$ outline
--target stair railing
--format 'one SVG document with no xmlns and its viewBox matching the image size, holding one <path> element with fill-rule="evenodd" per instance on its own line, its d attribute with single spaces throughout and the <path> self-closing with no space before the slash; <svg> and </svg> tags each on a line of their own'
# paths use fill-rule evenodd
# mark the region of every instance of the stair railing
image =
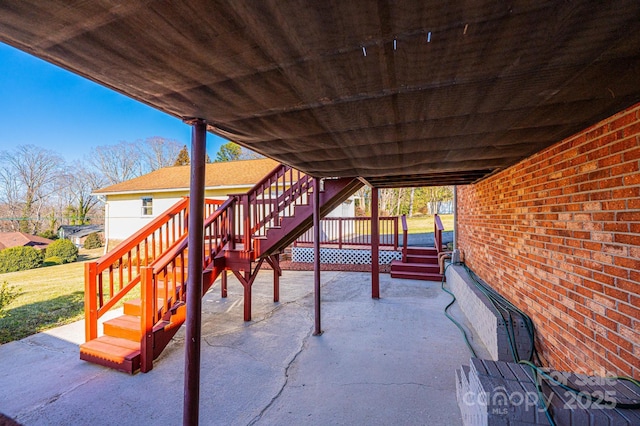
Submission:
<svg viewBox="0 0 640 426">
<path fill-rule="evenodd" d="M 440 218 L 438 214 L 434 214 L 434 244 L 437 251 L 439 254 L 442 250 L 442 233 L 444 229 L 444 227 Z"/>
<path fill-rule="evenodd" d="M 186 296 L 187 262 L 188 237 L 186 233 L 175 245 L 147 267 L 142 268 L 141 305 L 141 329 L 143 333 L 143 338 L 141 342 L 141 370 L 146 371 L 151 369 L 154 353 L 154 343 L 153 336 L 154 328 L 162 321 L 169 322 L 178 307 L 186 304 Z M 237 206 L 237 201 L 236 197 L 231 197 L 214 212 L 206 217 L 204 224 L 204 239 L 205 243 L 202 270 L 206 270 L 212 266 L 216 257 L 233 237 L 233 212 Z M 210 279 L 215 280 L 215 276 Z"/>
<path fill-rule="evenodd" d="M 407 262 L 408 230 L 406 215 L 404 213 L 401 218 L 403 234 L 402 256 L 402 262 L 405 263 Z"/>
<path fill-rule="evenodd" d="M 140 281 L 142 269 L 150 264 L 157 258 L 170 249 L 187 234 L 188 226 L 188 208 L 189 198 L 185 197 L 104 256 L 94 262 L 86 262 L 85 267 L 85 337 L 87 341 L 97 338 L 98 334 L 98 320 L 134 289 Z M 221 202 L 213 200 L 207 200 L 205 209 L 208 214 L 214 211 Z"/>
<path fill-rule="evenodd" d="M 243 243 L 245 251 L 251 251 L 253 247 L 253 238 L 265 237 L 267 229 L 279 226 L 283 216 L 292 216 L 296 205 L 307 205 L 310 199 L 310 192 L 313 186 L 313 180 L 307 175 L 286 165 L 279 165 L 270 173 L 245 194 L 235 194 L 234 197 L 238 200 L 233 214 L 239 219 L 235 224 L 235 236 L 234 241 Z"/>
</svg>

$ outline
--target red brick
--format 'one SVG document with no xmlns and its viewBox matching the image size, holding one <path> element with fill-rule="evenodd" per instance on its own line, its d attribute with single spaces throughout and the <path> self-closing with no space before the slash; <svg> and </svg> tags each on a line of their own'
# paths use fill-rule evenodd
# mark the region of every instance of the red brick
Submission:
<svg viewBox="0 0 640 426">
<path fill-rule="evenodd" d="M 640 148 L 636 148 L 636 149 L 631 150 L 624 153 L 623 156 L 624 161 L 631 161 L 635 160 L 640 159 Z"/>
<path fill-rule="evenodd" d="M 609 123 L 608 128 L 611 131 L 613 131 L 623 127 L 625 127 L 632 123 L 636 121 L 636 119 L 635 114 L 627 114 L 620 117 Z"/>
<path fill-rule="evenodd" d="M 640 103 L 575 135 L 475 185 L 459 188 L 458 210 L 459 242 L 467 255 L 469 265 L 506 297 L 532 315 L 539 331 L 539 346 L 544 359 L 552 365 L 576 371 L 613 371 L 629 374 L 636 373 L 637 359 L 640 354 L 640 345 L 629 347 L 629 336 L 640 333 L 640 221 Z"/>
<path fill-rule="evenodd" d="M 640 235 L 636 234 L 615 234 L 614 239 L 616 243 L 632 245 L 640 245 Z"/>
<path fill-rule="evenodd" d="M 640 270 L 640 259 L 636 259 L 625 257 L 615 257 L 614 260 L 614 265 L 629 269 Z"/>
<path fill-rule="evenodd" d="M 616 219 L 619 221 L 636 221 L 640 222 L 640 211 L 635 212 L 631 211 L 628 211 L 624 212 L 620 212 L 616 214 Z"/>
<path fill-rule="evenodd" d="M 610 170 L 611 176 L 624 175 L 636 172 L 639 170 L 638 162 L 628 162 L 613 166 Z"/>
</svg>

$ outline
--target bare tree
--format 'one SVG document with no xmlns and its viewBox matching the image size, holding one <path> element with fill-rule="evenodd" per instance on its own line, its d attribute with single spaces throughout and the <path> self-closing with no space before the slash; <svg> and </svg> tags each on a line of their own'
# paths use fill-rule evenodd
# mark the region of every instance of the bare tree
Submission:
<svg viewBox="0 0 640 426">
<path fill-rule="evenodd" d="M 12 172 L 12 168 L 8 167 L 4 164 L 4 160 L 0 156 L 0 161 L 2 161 L 2 167 L 0 167 L 0 201 L 2 208 L 0 213 L 4 219 L 2 229 L 4 231 L 18 231 L 20 227 L 20 217 L 23 206 L 20 197 L 19 185 Z"/>
<path fill-rule="evenodd" d="M 135 143 L 121 142 L 115 145 L 100 146 L 96 147 L 92 150 L 89 162 L 92 165 L 106 178 L 106 183 L 110 185 L 122 182 L 133 178 L 139 176 L 144 173 L 141 156 L 141 151 Z"/>
<path fill-rule="evenodd" d="M 93 209 L 100 203 L 100 199 L 92 194 L 95 190 L 104 186 L 106 182 L 105 177 L 98 172 L 87 168 L 79 162 L 74 165 L 72 173 L 66 174 L 65 179 L 67 183 L 66 192 L 68 201 L 66 211 L 72 224 L 76 224 L 81 225 L 90 223 L 91 219 L 90 215 Z"/>
<path fill-rule="evenodd" d="M 180 152 L 182 145 L 175 140 L 168 139 L 156 136 L 145 139 L 144 143 L 138 144 L 139 148 L 141 151 L 141 158 L 143 162 L 143 169 L 148 172 L 156 170 L 165 167 L 173 166 Z"/>
<path fill-rule="evenodd" d="M 440 205 L 441 207 L 442 202 L 450 200 L 453 198 L 453 186 L 438 186 L 436 187 L 426 187 L 425 189 L 428 211 L 431 214 L 435 214 L 439 213 Z"/>
<path fill-rule="evenodd" d="M 64 166 L 64 160 L 55 153 L 33 145 L 25 145 L 16 147 L 13 151 L 3 151 L 0 155 L 0 161 L 2 165 L 2 179 L 4 186 L 5 197 L 9 196 L 21 205 L 21 222 L 19 227 L 22 232 L 37 233 L 39 228 L 46 199 L 55 191 L 54 184 Z"/>
<path fill-rule="evenodd" d="M 411 187 L 410 192 L 409 202 L 408 211 L 408 217 L 413 217 L 414 200 L 415 196 L 415 187 Z"/>
</svg>

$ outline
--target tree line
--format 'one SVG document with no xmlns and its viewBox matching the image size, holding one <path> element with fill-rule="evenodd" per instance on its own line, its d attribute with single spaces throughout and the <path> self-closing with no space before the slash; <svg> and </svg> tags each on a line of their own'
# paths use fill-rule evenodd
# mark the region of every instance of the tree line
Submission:
<svg viewBox="0 0 640 426">
<path fill-rule="evenodd" d="M 0 150 L 0 232 L 18 231 L 52 238 L 60 225 L 79 225 L 104 222 L 104 211 L 101 200 L 92 194 L 95 190 L 134 178 L 164 167 L 189 165 L 190 158 L 187 146 L 174 140 L 156 136 L 135 142 L 122 142 L 112 145 L 96 146 L 85 161 L 67 162 L 58 152 L 33 145 L 22 145 L 9 150 Z M 262 157 L 232 142 L 220 146 L 214 161 L 219 162 Z M 207 154 L 206 162 L 212 162 Z"/>
<path fill-rule="evenodd" d="M 430 215 L 438 213 L 450 213 L 450 208 L 452 208 L 453 194 L 453 186 L 435 186 L 431 187 L 391 188 L 379 188 L 379 211 L 381 216 L 399 216 L 404 214 L 409 217 L 426 214 Z M 370 203 L 371 199 L 371 188 L 366 186 L 356 192 L 355 196 L 356 208 L 356 215 L 361 216 L 369 216 L 371 213 Z"/>
<path fill-rule="evenodd" d="M 127 142 L 95 147 L 84 161 L 68 162 L 54 151 L 33 145 L 18 146 L 13 149 L 0 151 L 0 232 L 18 231 L 52 238 L 60 225 L 78 225 L 104 222 L 104 211 L 101 200 L 92 194 L 95 190 L 131 179 L 164 167 L 188 165 L 190 160 L 188 147 L 175 140 L 158 137 L 150 137 L 143 141 Z M 438 212 L 441 204 L 452 199 L 452 187 L 380 189 L 381 214 L 392 215 L 425 213 L 429 214 Z M 217 162 L 259 158 L 263 156 L 229 141 L 220 147 L 213 161 Z M 370 189 L 365 187 L 356 193 L 356 206 L 360 215 L 370 215 Z M 211 161 L 207 154 L 207 163 Z"/>
</svg>

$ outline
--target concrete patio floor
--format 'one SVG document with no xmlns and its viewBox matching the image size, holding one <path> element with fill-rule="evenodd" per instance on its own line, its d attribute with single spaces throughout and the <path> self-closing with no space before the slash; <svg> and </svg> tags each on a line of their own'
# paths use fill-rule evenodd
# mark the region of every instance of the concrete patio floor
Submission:
<svg viewBox="0 0 640 426">
<path fill-rule="evenodd" d="M 218 282 L 203 299 L 203 323 L 200 425 L 280 425 L 284 424 L 343 425 L 449 425 L 462 424 L 455 396 L 455 369 L 462 364 L 468 365 L 470 356 L 458 330 L 442 313 L 451 297 L 440 290 L 440 283 L 393 279 L 387 274 L 381 275 L 381 300 L 371 300 L 370 273 L 322 272 L 322 336 L 313 336 L 313 272 L 284 271 L 281 281 L 281 302 L 272 303 L 272 271 L 261 271 L 254 285 L 253 321 L 246 323 L 242 320 L 242 287 L 230 274 L 228 299 L 220 299 Z M 111 425 L 182 424 L 184 352 L 183 329 L 155 363 L 150 373 L 131 376 L 79 360 L 78 346 L 83 340 L 83 325 L 82 321 L 0 346 L 0 412 L 25 425 Z M 454 305 L 453 314 L 461 320 L 465 317 Z"/>
</svg>

